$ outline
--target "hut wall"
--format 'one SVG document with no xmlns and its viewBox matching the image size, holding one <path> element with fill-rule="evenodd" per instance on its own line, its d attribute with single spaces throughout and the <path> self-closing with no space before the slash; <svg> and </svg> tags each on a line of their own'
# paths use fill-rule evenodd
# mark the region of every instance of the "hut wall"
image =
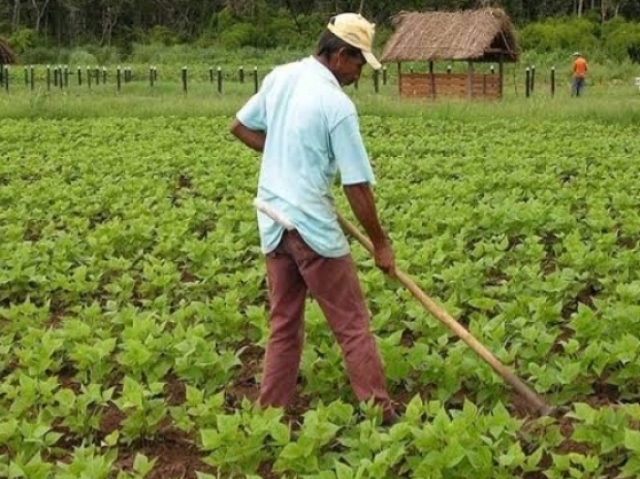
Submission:
<svg viewBox="0 0 640 479">
<path fill-rule="evenodd" d="M 400 76 L 400 94 L 404 97 L 456 97 L 469 98 L 469 75 L 466 73 L 462 74 L 448 73 L 434 73 L 432 79 L 432 75 L 427 73 L 402 73 Z M 477 72 L 473 74 L 473 97 L 496 99 L 500 99 L 500 76 L 497 74 L 485 74 Z"/>
</svg>

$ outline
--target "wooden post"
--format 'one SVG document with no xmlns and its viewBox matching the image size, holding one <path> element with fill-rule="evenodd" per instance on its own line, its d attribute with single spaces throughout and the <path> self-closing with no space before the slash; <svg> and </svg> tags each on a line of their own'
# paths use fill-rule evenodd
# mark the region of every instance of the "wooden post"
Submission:
<svg viewBox="0 0 640 479">
<path fill-rule="evenodd" d="M 473 98 L 474 78 L 474 69 L 473 62 L 469 60 L 468 65 L 468 96 L 469 98 Z"/>
<path fill-rule="evenodd" d="M 436 88 L 434 70 L 434 63 L 433 61 L 429 61 L 429 71 L 430 75 L 431 87 L 432 98 L 435 99 L 436 97 Z"/>
<path fill-rule="evenodd" d="M 188 82 L 187 71 L 187 67 L 183 65 L 182 72 L 182 73 L 183 92 L 186 93 L 187 93 L 188 89 L 188 85 L 187 87 Z"/>
<path fill-rule="evenodd" d="M 555 94 L 555 86 L 556 88 L 555 81 L 555 67 L 552 67 L 551 70 L 551 96 L 553 97 Z"/>
<path fill-rule="evenodd" d="M 499 98 L 501 99 L 503 98 L 503 94 L 504 82 L 503 84 L 504 76 L 504 65 L 503 58 L 502 54 L 500 54 L 499 63 Z"/>
<path fill-rule="evenodd" d="M 402 69 L 401 62 L 398 62 L 398 83 L 399 95 L 402 96 Z"/>
<path fill-rule="evenodd" d="M 531 68 L 531 77 L 530 79 L 531 83 L 530 90 L 533 95 L 535 88 L 535 74 L 536 70 L 535 65 L 532 65 Z"/>
<path fill-rule="evenodd" d="M 258 93 L 259 89 L 258 70 L 257 66 L 254 66 L 254 92 L 257 93 Z"/>
<path fill-rule="evenodd" d="M 530 78 L 531 73 L 529 67 L 527 67 L 525 71 L 525 95 L 527 98 L 530 97 L 530 85 L 531 87 Z"/>
</svg>

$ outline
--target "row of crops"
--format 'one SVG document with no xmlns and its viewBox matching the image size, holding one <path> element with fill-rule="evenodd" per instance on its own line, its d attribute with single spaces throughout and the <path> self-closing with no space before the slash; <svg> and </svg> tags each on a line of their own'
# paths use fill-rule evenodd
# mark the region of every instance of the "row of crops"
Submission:
<svg viewBox="0 0 640 479">
<path fill-rule="evenodd" d="M 640 254 L 640 167 L 636 164 L 640 141 L 634 128 L 591 122 L 506 120 L 433 122 L 424 118 L 364 117 L 361 124 L 378 180 L 376 191 L 380 214 L 394 242 L 398 264 L 492 351 L 552 404 L 567 407 L 567 416 L 536 418 L 492 370 L 423 310 L 399 284 L 384 277 L 359 245 L 353 247 L 392 394 L 404 415 L 392 428 L 381 428 L 379 413 L 369 404 L 358 404 L 351 393 L 338 349 L 315 302 L 309 301 L 299 394 L 292 409 L 263 411 L 254 407 L 267 328 L 265 273 L 251 204 L 260 160 L 226 135 L 229 118 L 45 120 L 3 120 L 0 133 L 0 477 L 39 479 L 211 478 L 215 477 L 341 479 L 361 478 L 534 479 L 637 477 L 640 473 Z M 348 211 L 337 188 L 339 209 Z"/>
</svg>

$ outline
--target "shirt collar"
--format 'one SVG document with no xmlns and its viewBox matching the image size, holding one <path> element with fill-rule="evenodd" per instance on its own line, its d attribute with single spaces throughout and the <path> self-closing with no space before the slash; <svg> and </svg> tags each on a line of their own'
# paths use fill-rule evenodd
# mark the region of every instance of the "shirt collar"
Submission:
<svg viewBox="0 0 640 479">
<path fill-rule="evenodd" d="M 304 64 L 309 66 L 317 75 L 331 82 L 336 86 L 341 87 L 338 81 L 331 71 L 324 65 L 313 56 L 309 56 L 303 60 Z"/>
</svg>

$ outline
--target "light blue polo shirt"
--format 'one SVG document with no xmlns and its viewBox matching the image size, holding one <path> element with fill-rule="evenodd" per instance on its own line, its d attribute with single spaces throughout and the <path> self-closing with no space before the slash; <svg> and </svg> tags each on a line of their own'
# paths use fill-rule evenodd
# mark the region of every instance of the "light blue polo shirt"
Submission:
<svg viewBox="0 0 640 479">
<path fill-rule="evenodd" d="M 275 68 L 264 80 L 260 91 L 249 100 L 237 114 L 237 120 L 250 129 L 267 132 L 261 167 L 257 197 L 288 218 L 305 241 L 314 251 L 325 257 L 339 257 L 348 254 L 349 246 L 337 220 L 331 189 L 338 171 L 343 185 L 375 182 L 372 168 L 362 140 L 356 108 L 331 72 L 314 57 Z M 263 213 L 258 212 L 258 223 L 263 253 L 274 251 L 280 242 L 284 228 Z"/>
</svg>

